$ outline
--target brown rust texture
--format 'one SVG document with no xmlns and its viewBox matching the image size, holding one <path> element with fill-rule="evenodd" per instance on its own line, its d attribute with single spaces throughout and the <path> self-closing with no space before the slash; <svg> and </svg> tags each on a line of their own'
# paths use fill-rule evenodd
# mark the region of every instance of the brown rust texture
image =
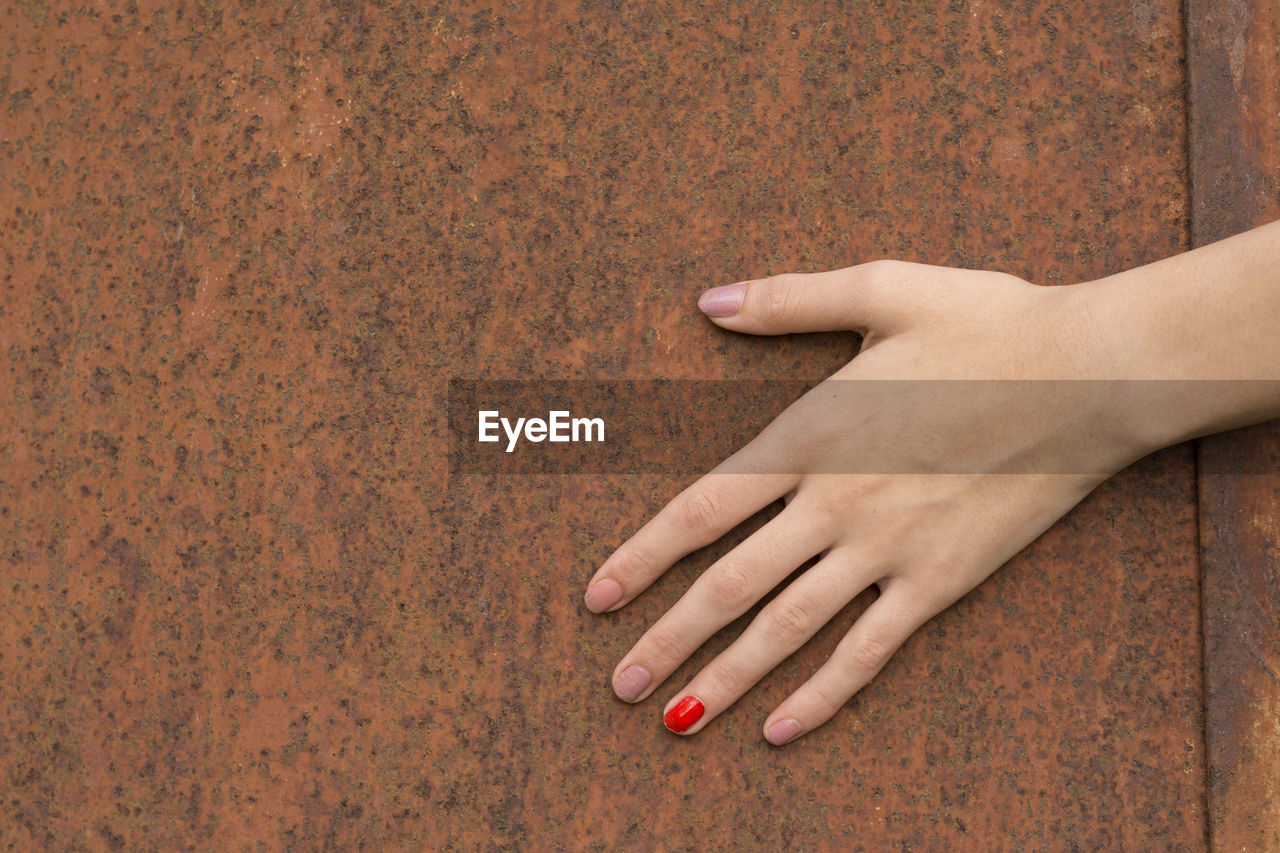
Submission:
<svg viewBox="0 0 1280 853">
<path fill-rule="evenodd" d="M 1211 836 L 1214 849 L 1225 851 L 1267 851 L 1280 849 L 1280 628 L 1280 475 L 1280 431 L 1274 424 L 1200 440 L 1198 450 L 1205 640 L 1206 717 L 1209 766 Z M 1224 238 L 1280 217 L 1280 8 L 1273 2 L 1192 0 L 1188 5 L 1188 61 L 1190 82 L 1193 237 L 1197 246 Z"/>
<path fill-rule="evenodd" d="M 1267 851 L 1280 848 L 1280 568 L 1280 477 L 1271 472 L 1280 471 L 1280 428 L 1272 424 L 1202 440 L 1198 451 L 1204 613 L 1207 746 L 1209 762 L 1211 836 L 1215 850 Z"/>
<path fill-rule="evenodd" d="M 1187 4 L 1188 70 L 1192 122 L 1190 128 L 1190 164 L 1192 180 L 1193 241 L 1198 247 L 1280 218 L 1280 82 L 1280 8 L 1265 0 L 1191 0 Z"/>
<path fill-rule="evenodd" d="M 1185 249 L 1188 217 L 1181 16 L 1175 0 L 1090 5 L 1053 2 L 554 4 L 4 3 L 0 37 L 0 371 L 8 400 L 0 411 L 0 842 L 17 849 L 1201 849 L 1206 845 L 1193 457 L 1185 446 L 1153 456 L 1111 480 L 977 591 L 916 634 L 876 682 L 820 732 L 782 751 L 761 741 L 763 715 L 823 661 L 862 600 L 706 731 L 678 740 L 661 729 L 658 699 L 626 707 L 607 688 L 612 664 L 726 542 L 685 561 L 635 606 L 603 620 L 582 609 L 582 586 L 600 560 L 683 484 L 656 476 L 448 477 L 442 413 L 448 378 L 770 377 L 818 381 L 855 346 L 841 335 L 759 340 L 715 331 L 693 309 L 703 287 L 775 271 L 826 269 L 880 256 L 1006 270 L 1049 285 L 1091 278 Z M 682 678 L 733 637 L 729 631 L 699 653 Z"/>
</svg>

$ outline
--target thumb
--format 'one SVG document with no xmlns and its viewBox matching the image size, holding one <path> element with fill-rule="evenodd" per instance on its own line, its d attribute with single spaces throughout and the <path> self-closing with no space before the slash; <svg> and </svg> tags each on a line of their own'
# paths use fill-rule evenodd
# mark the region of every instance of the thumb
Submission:
<svg viewBox="0 0 1280 853">
<path fill-rule="evenodd" d="M 698 308 L 718 325 L 734 331 L 760 335 L 846 330 L 866 335 L 872 331 L 882 334 L 891 334 L 901 316 L 903 267 L 910 266 L 897 261 L 875 261 L 838 270 L 808 274 L 785 274 L 712 288 L 701 295 Z"/>
</svg>

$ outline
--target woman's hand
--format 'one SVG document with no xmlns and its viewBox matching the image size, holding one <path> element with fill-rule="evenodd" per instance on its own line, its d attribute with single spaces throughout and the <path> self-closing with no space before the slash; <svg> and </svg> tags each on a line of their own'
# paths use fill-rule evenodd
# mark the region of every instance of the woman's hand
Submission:
<svg viewBox="0 0 1280 853">
<path fill-rule="evenodd" d="M 696 734 L 864 590 L 874 584 L 881 594 L 857 620 L 825 665 L 775 709 L 763 725 L 767 740 L 781 745 L 821 725 L 871 679 L 912 632 L 973 588 L 1060 517 L 1109 475 L 1152 449 L 1128 430 L 1109 383 L 1086 381 L 1056 383 L 1025 380 L 1092 380 L 1114 371 L 1115 346 L 1098 346 L 1099 327 L 1077 287 L 1042 288 L 1005 274 L 879 261 L 828 273 L 780 276 L 712 289 L 699 304 L 723 328 L 757 335 L 852 329 L 864 337 L 859 355 L 829 380 L 800 399 L 743 449 L 679 495 L 603 563 L 585 592 L 588 609 L 601 613 L 624 607 L 681 557 L 712 542 L 774 500 L 788 498 L 782 512 L 709 568 L 616 665 L 612 682 L 618 697 L 633 703 L 647 698 L 707 639 L 750 608 L 808 559 L 821 558 L 764 607 L 741 636 L 688 683 L 672 692 L 663 717 L 673 732 Z M 984 384 L 942 380 L 1010 380 Z"/>
</svg>

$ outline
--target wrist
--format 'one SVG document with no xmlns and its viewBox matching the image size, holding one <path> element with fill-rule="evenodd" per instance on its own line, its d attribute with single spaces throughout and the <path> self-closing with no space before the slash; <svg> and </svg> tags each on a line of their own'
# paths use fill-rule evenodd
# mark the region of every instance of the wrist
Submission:
<svg viewBox="0 0 1280 853">
<path fill-rule="evenodd" d="M 1080 319 L 1088 340 L 1081 376 L 1104 382 L 1108 387 L 1104 395 L 1115 439 L 1135 459 L 1162 448 L 1206 434 L 1262 421 L 1280 414 L 1277 404 L 1280 381 L 1257 367 L 1259 346 L 1240 341 L 1236 330 L 1258 320 L 1220 307 L 1231 294 L 1207 292 L 1204 271 L 1208 260 L 1203 253 L 1190 253 L 1087 283 L 1062 288 L 1071 315 Z M 1220 270 L 1226 281 L 1236 272 L 1229 268 Z M 1223 262 L 1221 251 L 1213 260 Z"/>
</svg>

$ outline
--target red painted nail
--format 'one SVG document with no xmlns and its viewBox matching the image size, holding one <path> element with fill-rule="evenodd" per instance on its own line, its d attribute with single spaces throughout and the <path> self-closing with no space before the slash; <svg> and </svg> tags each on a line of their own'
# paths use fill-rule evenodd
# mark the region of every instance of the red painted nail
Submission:
<svg viewBox="0 0 1280 853">
<path fill-rule="evenodd" d="M 705 710 L 702 702 L 694 696 L 686 696 L 668 711 L 664 718 L 664 722 L 667 728 L 676 733 L 683 733 L 700 720 Z"/>
</svg>

